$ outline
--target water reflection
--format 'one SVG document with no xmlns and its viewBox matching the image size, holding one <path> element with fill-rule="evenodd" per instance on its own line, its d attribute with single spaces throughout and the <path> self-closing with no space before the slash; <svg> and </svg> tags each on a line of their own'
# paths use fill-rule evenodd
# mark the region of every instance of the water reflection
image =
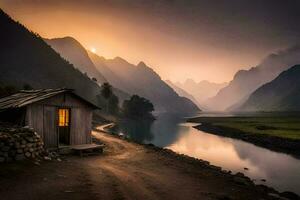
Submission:
<svg viewBox="0 0 300 200">
<path fill-rule="evenodd" d="M 182 123 L 185 121 L 182 117 L 173 115 L 160 115 L 157 120 L 153 122 L 142 121 L 125 121 L 121 122 L 115 132 L 121 131 L 129 137 L 134 139 L 139 142 L 148 143 L 152 143 L 158 146 L 172 149 L 177 152 L 185 154 L 194 157 L 206 160 L 217 166 L 221 166 L 222 168 L 236 172 L 241 171 L 253 179 L 258 183 L 269 185 L 281 191 L 288 190 L 300 194 L 300 160 L 285 154 L 276 152 L 256 146 L 252 144 L 238 140 L 215 135 L 206 133 L 193 128 L 191 123 Z M 260 179 L 267 179 L 266 183 L 261 182 Z M 250 168 L 245 172 L 244 167 Z"/>
<path fill-rule="evenodd" d="M 137 120 L 130 119 L 126 120 L 123 120 L 118 122 L 117 126 L 113 127 L 112 130 L 114 133 L 119 134 L 121 133 L 126 135 L 126 137 L 132 139 L 137 142 L 142 143 L 143 143 L 146 141 L 152 141 L 154 136 L 153 135 L 151 129 L 151 125 L 152 127 L 153 120 Z"/>
</svg>

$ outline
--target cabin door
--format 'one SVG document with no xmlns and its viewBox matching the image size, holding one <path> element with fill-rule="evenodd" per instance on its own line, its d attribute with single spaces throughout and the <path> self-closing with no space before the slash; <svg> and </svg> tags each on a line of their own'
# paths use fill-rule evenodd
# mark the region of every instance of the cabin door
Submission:
<svg viewBox="0 0 300 200">
<path fill-rule="evenodd" d="M 70 109 L 68 108 L 59 108 L 58 111 L 58 133 L 59 145 L 70 145 Z"/>
</svg>

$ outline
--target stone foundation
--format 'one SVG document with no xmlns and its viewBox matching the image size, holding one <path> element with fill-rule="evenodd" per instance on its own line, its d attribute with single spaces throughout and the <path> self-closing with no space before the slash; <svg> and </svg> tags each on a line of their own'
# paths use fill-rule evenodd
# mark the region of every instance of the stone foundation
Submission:
<svg viewBox="0 0 300 200">
<path fill-rule="evenodd" d="M 39 135 L 31 129 L 27 128 L 0 128 L 0 163 L 2 162 L 6 162 L 17 161 L 27 159 L 33 159 L 41 156 L 44 152 L 44 145 L 40 135 Z"/>
</svg>

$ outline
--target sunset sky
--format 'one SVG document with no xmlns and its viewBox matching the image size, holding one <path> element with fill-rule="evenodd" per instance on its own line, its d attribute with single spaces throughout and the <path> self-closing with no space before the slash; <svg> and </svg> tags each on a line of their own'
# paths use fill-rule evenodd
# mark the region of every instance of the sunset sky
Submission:
<svg viewBox="0 0 300 200">
<path fill-rule="evenodd" d="M 197 81 L 206 80 L 217 82 L 230 81 L 237 70 L 242 69 L 247 69 L 258 64 L 261 59 L 272 52 L 297 44 L 300 40 L 300 16 L 298 12 L 300 7 L 300 1 L 294 0 L 244 0 L 159 0 L 72 0 L 0 0 L 0 7 L 14 18 L 42 36 L 48 38 L 71 36 L 75 38 L 88 49 L 108 58 L 119 56 L 135 64 L 143 60 L 164 78 L 174 81 L 182 81 L 189 77 Z"/>
</svg>

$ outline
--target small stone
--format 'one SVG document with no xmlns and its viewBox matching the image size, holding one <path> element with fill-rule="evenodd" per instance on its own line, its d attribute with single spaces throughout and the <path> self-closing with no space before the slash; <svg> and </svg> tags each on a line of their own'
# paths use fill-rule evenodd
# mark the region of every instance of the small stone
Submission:
<svg viewBox="0 0 300 200">
<path fill-rule="evenodd" d="M 31 157 L 31 153 L 27 152 L 25 154 L 26 157 Z"/>
<path fill-rule="evenodd" d="M 261 179 L 262 182 L 266 182 L 266 179 Z"/>
<path fill-rule="evenodd" d="M 63 192 L 68 193 L 73 193 L 75 191 L 70 190 L 66 190 Z"/>
<path fill-rule="evenodd" d="M 64 175 L 58 174 L 60 175 L 56 175 L 61 178 L 66 178 L 66 176 Z"/>
<path fill-rule="evenodd" d="M 20 161 L 25 159 L 25 156 L 22 154 L 17 154 L 15 158 L 16 161 Z"/>
<path fill-rule="evenodd" d="M 47 156 L 46 156 L 44 156 L 44 160 L 49 160 L 50 162 L 51 158 Z"/>
<path fill-rule="evenodd" d="M 26 147 L 27 146 L 29 148 L 30 148 L 34 145 L 31 143 L 27 143 Z"/>
<path fill-rule="evenodd" d="M 37 161 L 33 163 L 36 165 L 40 165 L 41 164 Z"/>
</svg>

